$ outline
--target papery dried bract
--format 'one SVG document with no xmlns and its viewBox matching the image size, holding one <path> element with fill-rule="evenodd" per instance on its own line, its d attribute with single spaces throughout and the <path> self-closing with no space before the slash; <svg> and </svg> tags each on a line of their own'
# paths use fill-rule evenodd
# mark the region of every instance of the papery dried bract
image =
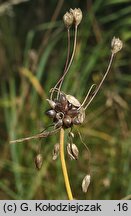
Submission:
<svg viewBox="0 0 131 216">
<path fill-rule="evenodd" d="M 122 49 L 123 45 L 122 41 L 118 38 L 113 37 L 112 41 L 111 42 L 112 53 L 114 54 L 118 52 Z"/>
<path fill-rule="evenodd" d="M 80 103 L 74 96 L 70 95 L 66 95 L 66 98 L 70 104 L 71 103 L 73 106 L 77 107 L 80 107 L 81 104 Z"/>
<path fill-rule="evenodd" d="M 85 176 L 82 182 L 82 190 L 85 194 L 86 193 L 90 184 L 90 178 L 91 178 L 89 174 Z"/>
</svg>

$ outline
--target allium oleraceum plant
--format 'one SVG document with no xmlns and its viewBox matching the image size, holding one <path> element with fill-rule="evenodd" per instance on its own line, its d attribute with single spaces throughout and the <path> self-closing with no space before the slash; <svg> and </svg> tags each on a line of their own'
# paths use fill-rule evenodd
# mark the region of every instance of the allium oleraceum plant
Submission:
<svg viewBox="0 0 131 216">
<path fill-rule="evenodd" d="M 73 96 L 62 91 L 62 86 L 64 79 L 70 68 L 72 64 L 74 57 L 76 48 L 77 38 L 77 33 L 78 27 L 81 22 L 82 18 L 82 13 L 81 9 L 75 9 L 70 9 L 68 13 L 67 11 L 63 17 L 64 24 L 67 30 L 68 45 L 67 56 L 63 74 L 54 87 L 50 91 L 49 97 L 47 101 L 50 107 L 45 114 L 52 120 L 52 125 L 43 130 L 42 132 L 33 136 L 16 140 L 11 141 L 11 143 L 21 142 L 26 141 L 33 139 L 38 139 L 45 138 L 59 132 L 60 134 L 60 139 L 59 143 L 55 144 L 53 152 L 53 160 L 56 160 L 60 153 L 60 158 L 61 162 L 64 179 L 67 193 L 69 199 L 72 201 L 73 197 L 68 176 L 68 174 L 65 160 L 64 149 L 64 133 L 67 128 L 68 130 L 68 137 L 67 152 L 70 158 L 77 161 L 79 155 L 79 151 L 77 147 L 73 142 L 74 134 L 72 131 L 75 125 L 80 125 L 84 122 L 85 116 L 85 112 L 87 108 L 95 97 L 102 85 L 106 77 L 110 70 L 114 56 L 121 50 L 123 45 L 121 39 L 113 37 L 111 44 L 111 55 L 107 69 L 102 79 L 98 85 L 93 84 L 88 91 L 82 103 L 79 102 L 78 99 Z M 87 173 L 83 179 L 82 184 L 82 188 L 83 192 L 87 192 L 90 182 L 90 173 Z M 70 56 L 70 31 L 71 27 L 74 27 L 75 31 L 74 37 L 72 54 Z M 40 169 L 42 165 L 42 156 L 39 152 L 35 159 L 36 169 Z"/>
</svg>

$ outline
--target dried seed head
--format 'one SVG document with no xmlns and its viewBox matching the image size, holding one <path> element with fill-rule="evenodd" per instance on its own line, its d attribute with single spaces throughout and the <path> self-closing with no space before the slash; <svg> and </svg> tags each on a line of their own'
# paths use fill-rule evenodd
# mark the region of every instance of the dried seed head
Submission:
<svg viewBox="0 0 131 216">
<path fill-rule="evenodd" d="M 113 37 L 112 42 L 111 40 L 112 53 L 114 54 L 118 52 L 122 49 L 123 45 L 122 41 L 118 38 Z"/>
<path fill-rule="evenodd" d="M 74 22 L 77 27 L 80 23 L 82 19 L 82 12 L 80 8 L 77 9 L 77 8 L 73 9 L 70 9 L 70 13 L 72 14 L 74 18 Z"/>
<path fill-rule="evenodd" d="M 73 13 L 67 12 L 66 12 L 63 17 L 63 19 L 64 23 L 67 28 L 70 28 L 73 23 L 74 18 L 72 14 Z"/>
<path fill-rule="evenodd" d="M 37 169 L 40 170 L 42 166 L 43 162 L 43 159 L 41 154 L 38 154 L 35 158 L 35 164 Z"/>
<path fill-rule="evenodd" d="M 57 142 L 54 146 L 53 152 L 53 156 L 52 159 L 55 160 L 58 158 L 59 152 L 59 144 Z"/>
<path fill-rule="evenodd" d="M 90 178 L 91 178 L 89 174 L 85 176 L 82 182 L 82 190 L 85 194 L 86 193 L 90 184 Z"/>
<path fill-rule="evenodd" d="M 67 151 L 70 158 L 70 159 L 77 160 L 79 155 L 79 151 L 76 145 L 72 143 L 73 144 L 68 143 L 67 146 Z"/>
</svg>

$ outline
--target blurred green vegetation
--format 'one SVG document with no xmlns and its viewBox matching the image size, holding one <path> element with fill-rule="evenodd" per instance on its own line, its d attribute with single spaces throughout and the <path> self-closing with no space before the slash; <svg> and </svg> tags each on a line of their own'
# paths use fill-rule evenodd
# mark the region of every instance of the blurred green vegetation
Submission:
<svg viewBox="0 0 131 216">
<path fill-rule="evenodd" d="M 14 139 L 32 135 L 39 132 L 50 123 L 49 119 L 43 114 L 48 105 L 45 99 L 48 98 L 50 88 L 54 86 L 59 77 L 61 76 L 65 61 L 67 49 L 67 35 L 62 20 L 63 14 L 70 8 L 80 7 L 83 13 L 83 19 L 78 31 L 78 39 L 77 50 L 74 62 L 65 80 L 63 87 L 63 91 L 67 93 L 76 96 L 81 102 L 92 83 L 98 83 L 108 64 L 110 53 L 110 43 L 113 36 L 119 37 L 123 41 L 124 45 L 123 50 L 117 55 L 113 64 L 112 69 L 101 90 L 86 112 L 86 118 L 85 122 L 82 126 L 75 129 L 75 142 L 79 149 L 80 155 L 78 161 L 70 161 L 67 156 L 67 164 L 74 197 L 77 199 L 121 199 L 131 194 L 131 117 L 130 113 L 131 109 L 131 76 L 130 69 L 131 63 L 130 59 L 131 55 L 131 6 L 129 0 L 97 0 L 93 1 L 67 0 L 49 0 L 48 2 L 40 0 L 36 1 L 18 1 L 18 4 L 14 4 L 13 1 L 6 1 L 9 5 L 5 7 L 5 1 L 0 1 L 0 149 L 0 199 L 67 199 L 61 168 L 60 161 L 52 161 L 52 152 L 54 144 L 59 142 L 59 134 L 42 140 L 42 152 L 44 160 L 43 167 L 39 172 L 35 169 L 34 160 L 38 146 L 38 141 L 33 141 L 10 145 L 9 141 Z M 91 183 L 87 194 L 83 194 L 81 190 L 81 181 L 90 170 L 91 174 Z M 89 159 L 89 154 L 78 136 L 77 129 L 81 132 L 82 138 L 90 150 L 90 162 Z M 71 33 L 73 39 L 74 32 L 72 28 Z"/>
</svg>

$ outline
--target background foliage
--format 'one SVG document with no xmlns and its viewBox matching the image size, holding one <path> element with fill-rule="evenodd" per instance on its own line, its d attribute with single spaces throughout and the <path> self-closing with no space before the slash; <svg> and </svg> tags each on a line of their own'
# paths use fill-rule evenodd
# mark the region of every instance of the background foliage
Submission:
<svg viewBox="0 0 131 216">
<path fill-rule="evenodd" d="M 76 129 L 75 143 L 78 147 L 80 152 L 80 156 L 78 161 L 70 161 L 67 156 L 67 163 L 73 192 L 76 199 L 121 199 L 131 194 L 131 117 L 130 113 L 131 101 L 131 76 L 130 69 L 131 63 L 130 59 L 131 53 L 130 43 L 131 39 L 131 6 L 129 0 L 94 0 L 96 1 L 88 0 L 83 1 L 77 0 L 48 0 L 48 2 L 40 0 L 36 1 L 24 0 L 0 1 L 0 149 L 0 199 L 67 199 L 61 171 L 60 160 L 52 161 L 52 152 L 54 144 L 60 140 L 58 134 L 42 141 L 42 151 L 44 162 L 42 169 L 38 172 L 35 168 L 34 163 L 34 159 L 38 146 L 37 140 L 25 143 L 10 145 L 8 141 L 18 138 L 35 134 L 40 131 L 50 123 L 44 112 L 48 106 L 45 100 L 48 96 L 49 89 L 54 86 L 61 74 L 64 66 L 67 48 L 66 32 L 62 20 L 63 14 L 70 8 L 80 7 L 83 13 L 83 19 L 79 29 L 77 50 L 74 62 L 69 73 L 64 82 L 63 89 L 66 93 L 75 95 L 81 102 L 92 83 L 98 83 L 108 63 L 110 52 L 110 42 L 114 35 L 122 40 L 124 44 L 123 50 L 117 55 L 111 71 L 100 92 L 88 109 L 85 124 L 78 128 L 82 135 L 84 141 L 90 150 L 90 161 L 88 152 L 80 140 Z M 87 195 L 81 192 L 81 183 L 83 178 L 90 170 L 92 179 Z M 72 29 L 72 38 L 75 33 Z"/>
</svg>

